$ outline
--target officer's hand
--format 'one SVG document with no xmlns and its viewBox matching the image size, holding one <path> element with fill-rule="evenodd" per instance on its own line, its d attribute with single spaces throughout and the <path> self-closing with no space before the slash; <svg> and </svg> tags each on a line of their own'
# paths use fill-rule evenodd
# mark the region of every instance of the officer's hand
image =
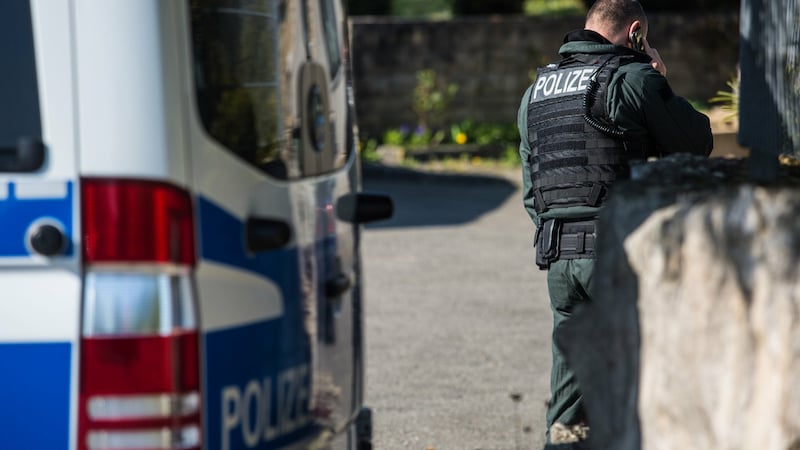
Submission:
<svg viewBox="0 0 800 450">
<path fill-rule="evenodd" d="M 645 52 L 650 56 L 652 60 L 651 64 L 656 71 L 660 72 L 666 78 L 667 71 L 666 67 L 658 52 L 655 48 L 650 47 L 649 42 L 645 39 L 642 41 L 644 42 Z"/>
</svg>

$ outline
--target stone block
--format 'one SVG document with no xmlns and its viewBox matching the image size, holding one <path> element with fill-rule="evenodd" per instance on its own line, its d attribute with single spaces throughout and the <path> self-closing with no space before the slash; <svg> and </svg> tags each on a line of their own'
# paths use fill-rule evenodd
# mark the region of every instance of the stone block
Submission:
<svg viewBox="0 0 800 450">
<path fill-rule="evenodd" d="M 595 302 L 577 314 L 574 326 L 555 338 L 565 349 L 581 384 L 591 427 L 589 447 L 601 449 L 800 449 L 800 321 L 800 174 L 796 167 L 781 166 L 781 182 L 773 186 L 761 186 L 748 182 L 746 160 L 707 159 L 679 156 L 634 168 L 638 179 L 619 184 L 601 218 L 596 279 L 599 294 Z"/>
</svg>

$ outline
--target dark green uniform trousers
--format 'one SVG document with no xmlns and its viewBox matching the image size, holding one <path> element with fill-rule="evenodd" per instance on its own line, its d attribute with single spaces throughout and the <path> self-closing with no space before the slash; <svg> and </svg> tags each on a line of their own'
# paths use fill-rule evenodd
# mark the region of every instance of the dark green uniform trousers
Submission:
<svg viewBox="0 0 800 450">
<path fill-rule="evenodd" d="M 548 273 L 548 288 L 553 316 L 553 333 L 554 341 L 552 345 L 551 397 L 546 416 L 548 435 L 548 441 L 550 427 L 557 422 L 567 425 L 573 425 L 586 421 L 582 403 L 582 397 L 574 374 L 569 368 L 562 352 L 555 344 L 555 335 L 564 325 L 568 323 L 576 308 L 591 301 L 594 259 L 572 259 L 557 261 L 551 264 Z"/>
</svg>

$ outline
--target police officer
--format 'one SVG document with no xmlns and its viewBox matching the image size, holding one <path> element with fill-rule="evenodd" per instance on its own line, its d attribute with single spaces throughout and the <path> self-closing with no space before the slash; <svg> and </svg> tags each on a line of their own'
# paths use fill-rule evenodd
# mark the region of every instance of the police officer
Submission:
<svg viewBox="0 0 800 450">
<path fill-rule="evenodd" d="M 629 176 L 630 162 L 671 153 L 686 152 L 707 156 L 712 150 L 712 137 L 708 118 L 696 110 L 684 99 L 674 94 L 666 78 L 667 69 L 658 52 L 648 44 L 648 20 L 638 0 L 597 0 L 588 11 L 584 29 L 568 33 L 559 51 L 563 60 L 540 69 L 537 78 L 524 94 L 518 113 L 518 126 L 521 138 L 520 153 L 522 160 L 524 206 L 536 225 L 535 244 L 537 265 L 548 272 L 548 287 L 554 320 L 553 334 L 569 320 L 575 308 L 593 298 L 593 273 L 595 240 L 598 232 L 596 220 L 599 210 L 607 200 L 610 185 Z M 563 355 L 554 343 L 552 347 L 551 397 L 546 416 L 549 443 L 580 441 L 589 430 L 576 380 Z"/>
</svg>

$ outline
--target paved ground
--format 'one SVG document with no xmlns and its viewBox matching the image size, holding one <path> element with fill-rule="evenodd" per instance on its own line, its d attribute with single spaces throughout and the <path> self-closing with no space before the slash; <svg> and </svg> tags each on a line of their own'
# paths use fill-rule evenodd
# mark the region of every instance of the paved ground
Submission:
<svg viewBox="0 0 800 450">
<path fill-rule="evenodd" d="M 544 273 L 535 269 L 531 244 L 532 225 L 522 209 L 518 186 L 503 178 L 459 176 L 395 176 L 390 173 L 376 174 L 367 170 L 363 189 L 386 192 L 394 198 L 396 214 L 391 221 L 367 227 L 363 237 L 366 289 L 367 376 L 366 403 L 374 409 L 374 443 L 377 450 L 411 449 L 462 450 L 487 449 L 539 449 L 543 448 L 544 406 L 548 391 L 551 322 Z"/>
</svg>

